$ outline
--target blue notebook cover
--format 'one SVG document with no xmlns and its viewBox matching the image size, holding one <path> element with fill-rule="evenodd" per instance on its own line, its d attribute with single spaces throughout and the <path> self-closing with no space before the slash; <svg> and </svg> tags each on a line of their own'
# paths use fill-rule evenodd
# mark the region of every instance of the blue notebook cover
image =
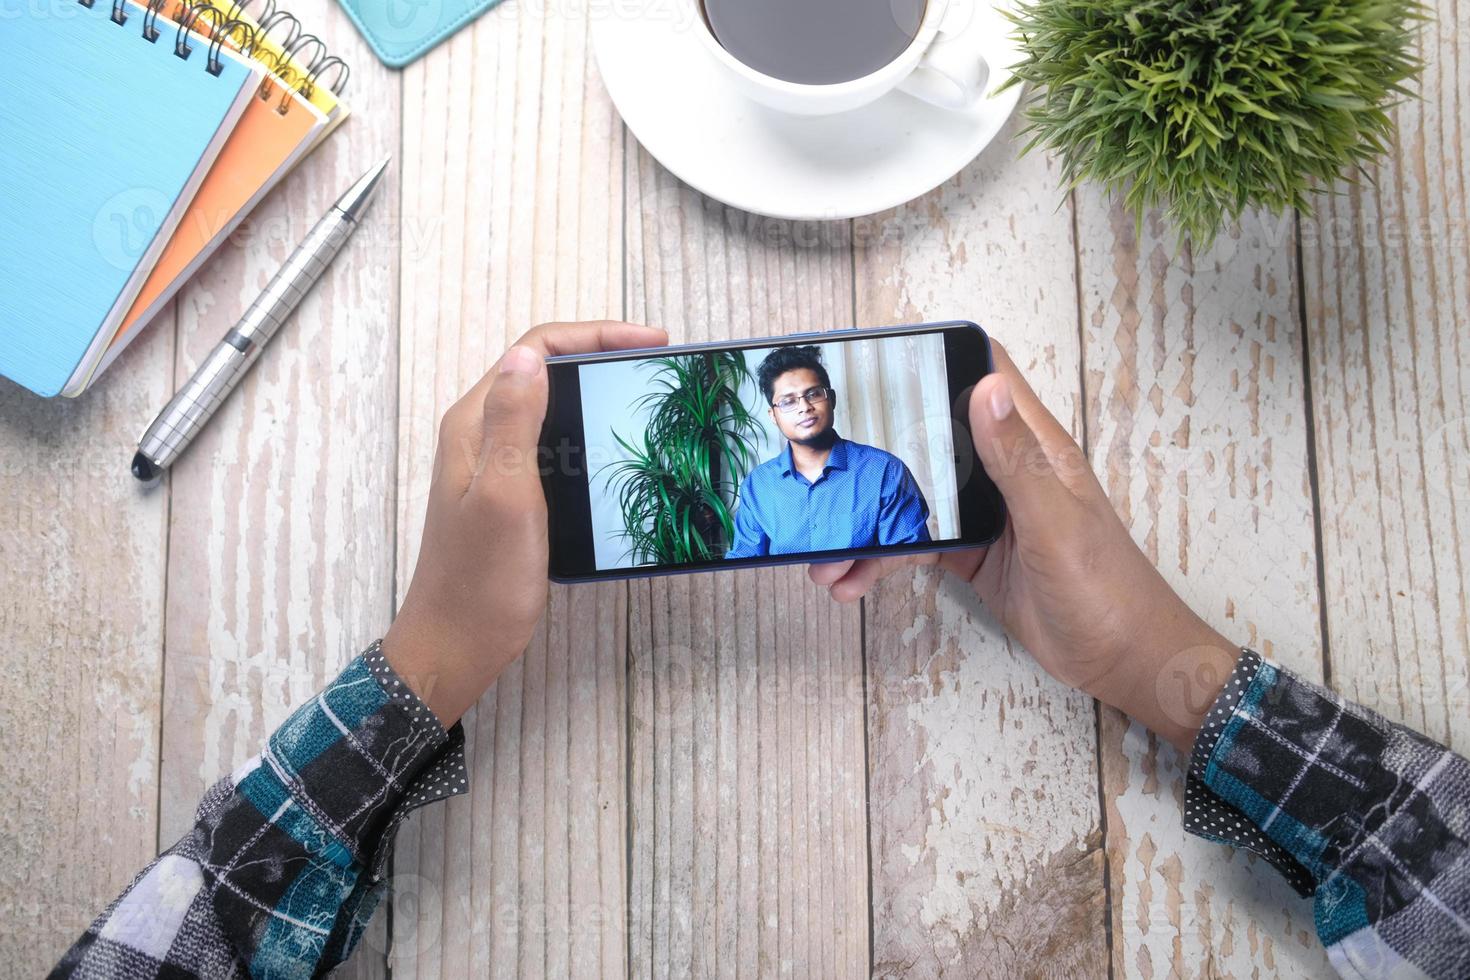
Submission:
<svg viewBox="0 0 1470 980">
<path fill-rule="evenodd" d="M 160 37 L 152 43 L 142 38 L 143 8 L 126 3 L 126 24 L 113 22 L 111 0 L 99 0 L 90 9 L 73 0 L 0 0 L 0 181 L 0 373 L 45 397 L 61 393 L 75 373 L 88 376 L 249 96 L 252 72 L 244 61 L 224 56 L 219 76 L 206 71 L 207 44 L 194 35 L 187 60 L 174 54 L 175 26 L 160 20 Z"/>
</svg>

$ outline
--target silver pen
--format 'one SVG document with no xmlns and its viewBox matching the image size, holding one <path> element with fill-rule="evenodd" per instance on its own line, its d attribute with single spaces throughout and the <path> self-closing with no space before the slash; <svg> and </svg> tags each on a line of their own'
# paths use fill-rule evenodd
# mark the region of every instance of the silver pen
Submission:
<svg viewBox="0 0 1470 980">
<path fill-rule="evenodd" d="M 357 227 L 361 216 L 372 200 L 390 159 L 385 159 L 350 187 L 300 243 L 256 300 L 142 434 L 130 468 L 135 478 L 153 486 L 189 445 L 256 360 L 265 344 L 270 340 L 325 271 Z"/>
</svg>

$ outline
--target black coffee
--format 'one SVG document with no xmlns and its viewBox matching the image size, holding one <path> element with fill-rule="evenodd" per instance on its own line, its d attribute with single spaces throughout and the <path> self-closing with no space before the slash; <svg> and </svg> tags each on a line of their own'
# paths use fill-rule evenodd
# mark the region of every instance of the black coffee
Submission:
<svg viewBox="0 0 1470 980">
<path fill-rule="evenodd" d="M 701 0 L 707 21 L 718 42 L 740 61 L 762 73 L 794 83 L 827 84 L 843 82 L 865 76 L 894 60 L 915 39 L 925 7 L 925 0 Z"/>
</svg>

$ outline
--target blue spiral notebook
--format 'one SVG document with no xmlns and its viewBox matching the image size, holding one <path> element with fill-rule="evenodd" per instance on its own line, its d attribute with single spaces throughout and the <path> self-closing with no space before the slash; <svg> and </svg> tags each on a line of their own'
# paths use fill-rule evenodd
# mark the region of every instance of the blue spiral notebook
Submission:
<svg viewBox="0 0 1470 980">
<path fill-rule="evenodd" d="M 89 7 L 75 0 L 0 0 L 0 170 L 4 183 L 0 209 L 0 373 L 41 395 L 74 394 L 84 385 L 255 88 L 251 65 L 227 50 L 213 51 L 206 40 L 148 15 L 158 37 L 146 40 L 144 8 L 132 3 L 97 0 Z M 186 58 L 175 53 L 180 36 L 190 51 Z"/>
</svg>

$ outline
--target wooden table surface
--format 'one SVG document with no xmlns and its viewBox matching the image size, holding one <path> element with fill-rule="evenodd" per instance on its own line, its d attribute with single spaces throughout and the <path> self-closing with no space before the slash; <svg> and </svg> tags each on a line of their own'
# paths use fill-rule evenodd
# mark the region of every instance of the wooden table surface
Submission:
<svg viewBox="0 0 1470 980">
<path fill-rule="evenodd" d="M 1320 199 L 1316 218 L 1249 217 L 1208 252 L 1180 251 L 1155 215 L 1142 228 L 1092 187 L 1062 197 L 1055 162 L 1016 153 L 1015 127 L 945 186 L 895 211 L 851 222 L 791 223 L 750 216 L 702 197 L 665 172 L 620 125 L 590 62 L 586 6 L 508 2 L 402 73 L 382 69 L 329 0 L 299 0 L 297 14 L 351 62 L 353 119 L 275 193 L 95 390 L 79 401 L 42 401 L 0 384 L 0 915 L 0 976 L 36 976 L 154 853 L 186 830 L 199 795 L 388 624 L 414 564 L 438 415 L 526 327 L 547 319 L 618 317 L 666 326 L 676 341 L 966 317 L 1001 337 L 1049 405 L 1080 439 L 1136 539 L 1193 606 L 1227 635 L 1464 751 L 1469 749 L 1470 270 L 1467 266 L 1466 45 L 1449 0 L 1425 31 L 1423 99 L 1399 108 L 1399 142 L 1366 183 Z M 552 589 L 547 625 L 466 722 L 472 792 L 411 819 L 396 848 L 392 913 L 382 912 L 347 973 L 396 977 L 539 976 L 1323 976 L 1329 969 L 1312 933 L 1312 911 L 1261 862 L 1182 833 L 1180 755 L 1119 715 L 1052 682 L 956 584 L 927 573 L 895 577 L 860 606 L 837 608 L 795 568 Z M 368 224 L 161 490 L 141 493 L 126 470 L 136 435 L 350 178 L 389 151 L 397 163 Z"/>
</svg>

